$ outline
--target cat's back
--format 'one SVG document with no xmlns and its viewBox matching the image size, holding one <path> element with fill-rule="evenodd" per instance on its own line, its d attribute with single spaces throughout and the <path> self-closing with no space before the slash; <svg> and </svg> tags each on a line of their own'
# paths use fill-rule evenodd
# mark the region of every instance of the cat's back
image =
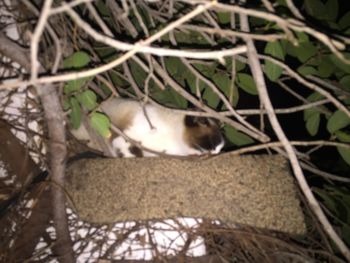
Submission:
<svg viewBox="0 0 350 263">
<path fill-rule="evenodd" d="M 111 121 L 111 123 L 121 130 L 123 131 L 127 129 L 132 126 L 137 113 L 141 111 L 140 103 L 134 100 L 121 98 L 112 98 L 102 102 L 101 107 L 102 111 L 108 115 Z"/>
<path fill-rule="evenodd" d="M 150 127 L 157 127 L 159 130 L 164 127 L 164 129 L 172 129 L 176 127 L 183 123 L 184 115 L 175 112 L 170 109 L 163 108 L 159 106 L 153 104 L 147 103 L 144 104 L 141 102 L 130 99 L 118 98 L 114 98 L 106 101 L 102 103 L 101 107 L 104 112 L 110 117 L 112 123 L 122 130 L 126 130 L 131 128 L 136 125 L 140 127 L 144 127 L 143 130 L 146 131 Z"/>
</svg>

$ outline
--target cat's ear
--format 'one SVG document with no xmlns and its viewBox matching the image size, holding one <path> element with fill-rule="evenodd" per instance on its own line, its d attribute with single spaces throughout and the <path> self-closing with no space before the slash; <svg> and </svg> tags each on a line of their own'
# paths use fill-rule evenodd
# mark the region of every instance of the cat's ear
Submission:
<svg viewBox="0 0 350 263">
<path fill-rule="evenodd" d="M 199 125 L 199 117 L 195 116 L 187 115 L 185 117 L 184 123 L 185 121 L 185 126 L 190 128 L 193 127 L 198 127 Z"/>
</svg>

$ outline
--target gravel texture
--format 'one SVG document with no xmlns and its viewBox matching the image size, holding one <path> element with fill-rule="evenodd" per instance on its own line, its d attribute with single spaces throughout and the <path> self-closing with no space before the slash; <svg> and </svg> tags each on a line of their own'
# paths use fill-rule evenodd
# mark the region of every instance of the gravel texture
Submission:
<svg viewBox="0 0 350 263">
<path fill-rule="evenodd" d="M 66 188 L 73 202 L 73 206 L 81 218 L 90 222 L 99 223 L 108 223 L 124 221 L 174 218 L 178 216 L 214 219 L 218 219 L 226 223 L 232 224 L 237 223 L 295 234 L 302 234 L 306 232 L 304 218 L 296 192 L 296 187 L 286 159 L 277 155 L 255 155 L 237 156 L 227 153 L 212 158 L 192 159 L 188 160 L 171 158 L 143 158 L 89 159 L 77 161 L 68 168 Z"/>
</svg>

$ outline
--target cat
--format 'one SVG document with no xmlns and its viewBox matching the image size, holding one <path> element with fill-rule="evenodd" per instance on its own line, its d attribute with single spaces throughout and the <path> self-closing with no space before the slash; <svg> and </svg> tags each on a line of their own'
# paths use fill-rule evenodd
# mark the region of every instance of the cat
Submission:
<svg viewBox="0 0 350 263">
<path fill-rule="evenodd" d="M 224 146 L 224 140 L 219 127 L 218 122 L 210 118 L 204 117 L 191 116 L 168 109 L 149 103 L 143 104 L 133 99 L 119 98 L 114 98 L 104 101 L 100 106 L 101 110 L 109 117 L 112 124 L 125 134 L 128 139 L 115 133 L 108 141 L 118 157 L 144 157 L 155 156 L 163 154 L 168 155 L 182 156 L 212 154 L 218 154 Z M 100 147 L 92 142 L 85 127 L 82 125 L 76 130 L 71 130 L 72 134 L 79 140 L 83 140 L 88 142 L 88 146 L 96 150 L 101 150 Z"/>
</svg>

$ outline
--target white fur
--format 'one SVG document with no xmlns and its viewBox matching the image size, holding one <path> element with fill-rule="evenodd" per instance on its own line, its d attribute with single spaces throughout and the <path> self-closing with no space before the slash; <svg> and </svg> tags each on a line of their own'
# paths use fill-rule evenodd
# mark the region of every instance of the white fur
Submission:
<svg viewBox="0 0 350 263">
<path fill-rule="evenodd" d="M 224 146 L 225 143 L 223 139 L 222 142 L 216 146 L 214 150 L 209 153 L 213 154 L 218 154 Z"/>
<path fill-rule="evenodd" d="M 148 104 L 144 107 L 144 111 L 140 105 L 141 104 L 133 105 L 131 106 L 136 106 L 138 109 L 135 115 L 131 126 L 124 130 L 124 134 L 131 139 L 138 142 L 144 147 L 153 151 L 173 155 L 182 155 L 180 156 L 195 154 L 200 154 L 201 152 L 190 147 L 183 140 L 184 127 L 183 122 L 184 115 L 167 112 L 167 110 Z M 122 138 L 118 138 L 113 141 L 113 147 L 121 149 L 121 153 L 125 154 L 125 149 L 126 145 Z M 144 156 L 154 156 L 155 154 L 148 152 L 144 152 Z"/>
</svg>

